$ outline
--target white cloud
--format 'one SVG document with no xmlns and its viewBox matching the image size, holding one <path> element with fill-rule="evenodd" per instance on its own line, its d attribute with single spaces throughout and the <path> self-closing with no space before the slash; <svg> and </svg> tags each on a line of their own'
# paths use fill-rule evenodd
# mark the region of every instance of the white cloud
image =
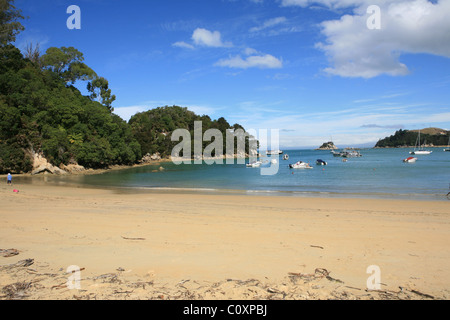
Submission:
<svg viewBox="0 0 450 320">
<path fill-rule="evenodd" d="M 223 42 L 221 38 L 221 35 L 219 31 L 214 31 L 212 32 L 206 29 L 200 28 L 198 28 L 193 32 L 192 39 L 196 45 L 202 46 L 213 47 L 231 47 L 233 43 L 229 42 Z"/>
<path fill-rule="evenodd" d="M 194 46 L 190 44 L 183 41 L 178 41 L 180 42 L 176 42 L 172 44 L 172 46 L 181 48 L 194 49 Z"/>
<path fill-rule="evenodd" d="M 374 2 L 384 2 L 387 0 L 377 0 L 379 1 L 373 0 L 281 0 L 281 6 L 283 7 L 296 6 L 305 7 L 316 4 L 323 5 L 330 8 L 343 8 L 357 6 L 368 3 L 374 4 Z"/>
<path fill-rule="evenodd" d="M 329 74 L 347 77 L 355 77 L 370 78 L 385 74 L 396 76 L 406 75 L 410 72 L 407 65 L 401 62 L 401 54 L 416 54 L 421 53 L 437 55 L 450 58 L 450 20 L 448 16 L 450 9 L 450 0 L 441 0 L 432 2 L 425 0 L 345 0 L 341 1 L 333 0 L 282 0 L 282 6 L 300 6 L 305 7 L 315 4 L 320 4 L 330 8 L 352 8 L 352 14 L 346 14 L 338 20 L 325 21 L 320 24 L 322 33 L 326 39 L 315 46 L 320 49 L 328 56 L 331 66 L 323 70 Z M 381 29 L 370 30 L 367 26 L 367 21 L 373 14 L 366 12 L 369 6 L 377 3 L 381 10 Z"/>
<path fill-rule="evenodd" d="M 248 57 L 243 58 L 239 55 L 225 59 L 219 60 L 216 64 L 217 66 L 235 68 L 243 69 L 254 68 L 266 68 L 271 69 L 282 68 L 283 64 L 281 60 L 269 54 L 260 53 L 256 50 L 252 48 L 246 48 L 243 53 Z"/>
<path fill-rule="evenodd" d="M 280 24 L 282 24 L 286 22 L 288 20 L 284 17 L 277 17 L 265 21 L 262 25 L 255 27 L 251 28 L 250 31 L 251 32 L 256 32 L 261 31 L 268 28 L 271 28 Z"/>
</svg>

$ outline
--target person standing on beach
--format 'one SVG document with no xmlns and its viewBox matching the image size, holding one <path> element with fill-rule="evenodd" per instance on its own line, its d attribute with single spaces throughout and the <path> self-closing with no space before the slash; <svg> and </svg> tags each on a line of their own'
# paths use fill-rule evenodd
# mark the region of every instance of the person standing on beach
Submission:
<svg viewBox="0 0 450 320">
<path fill-rule="evenodd" d="M 8 185 L 12 185 L 12 177 L 11 173 L 8 173 L 7 178 L 7 183 Z"/>
</svg>

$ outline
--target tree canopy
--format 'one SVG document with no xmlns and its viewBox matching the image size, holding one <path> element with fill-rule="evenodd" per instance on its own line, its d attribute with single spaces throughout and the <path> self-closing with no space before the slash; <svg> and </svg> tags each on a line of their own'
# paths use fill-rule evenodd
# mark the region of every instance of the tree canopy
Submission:
<svg viewBox="0 0 450 320">
<path fill-rule="evenodd" d="M 0 0 L 0 45 L 4 46 L 11 43 L 15 41 L 17 34 L 24 30 L 23 25 L 17 20 L 24 19 L 22 12 L 13 5 L 14 0 Z"/>
<path fill-rule="evenodd" d="M 75 163 L 92 168 L 100 168 L 115 164 L 133 164 L 141 158 L 140 146 L 134 137 L 128 124 L 118 116 L 111 113 L 109 108 L 81 94 L 79 90 L 72 86 L 66 84 L 66 77 L 57 70 L 42 70 L 30 61 L 24 58 L 18 49 L 11 46 L 0 47 L 0 58 L 1 62 L 0 73 L 0 147 L 3 152 L 0 153 L 0 171 L 29 171 L 31 162 L 30 156 L 31 152 L 42 152 L 52 164 L 57 165 Z"/>
<path fill-rule="evenodd" d="M 141 146 L 141 150 L 142 154 L 149 154 L 159 153 L 163 156 L 169 156 L 173 148 L 178 142 L 171 141 L 171 135 L 175 129 L 185 129 L 189 131 L 192 139 L 192 146 L 194 143 L 194 123 L 201 120 L 203 133 L 209 129 L 218 129 L 222 134 L 223 150 L 226 150 L 226 138 L 227 132 L 231 132 L 238 129 L 244 129 L 238 124 L 230 125 L 225 118 L 221 117 L 217 120 L 213 120 L 207 115 L 200 116 L 184 107 L 176 106 L 166 106 L 157 108 L 144 112 L 135 114 L 129 121 L 134 135 Z M 206 141 L 202 141 L 202 151 L 210 142 Z M 245 144 L 247 153 L 249 149 L 248 137 Z M 236 152 L 237 143 L 233 145 Z M 195 150 L 191 149 L 192 155 Z"/>
</svg>

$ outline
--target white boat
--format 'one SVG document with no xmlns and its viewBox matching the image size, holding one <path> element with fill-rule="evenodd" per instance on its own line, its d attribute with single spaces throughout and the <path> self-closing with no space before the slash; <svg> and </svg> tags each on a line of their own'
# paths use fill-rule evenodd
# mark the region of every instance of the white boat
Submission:
<svg viewBox="0 0 450 320">
<path fill-rule="evenodd" d="M 449 136 L 449 140 L 447 148 L 444 148 L 443 151 L 446 152 L 450 152 L 450 138 Z"/>
<path fill-rule="evenodd" d="M 279 150 L 270 150 L 265 153 L 268 155 L 278 155 L 283 154 L 283 151 Z"/>
<path fill-rule="evenodd" d="M 294 164 L 290 164 L 289 167 L 293 169 L 313 169 L 313 167 L 312 167 L 307 163 L 300 161 L 298 161 L 298 162 Z"/>
<path fill-rule="evenodd" d="M 260 167 L 262 163 L 261 161 L 256 161 L 251 163 L 250 163 L 245 166 L 253 168 Z"/>
<path fill-rule="evenodd" d="M 287 154 L 286 153 L 283 157 L 283 160 L 288 160 L 289 159 L 289 155 Z"/>
<path fill-rule="evenodd" d="M 358 151 L 352 148 L 346 148 L 341 152 L 331 151 L 332 155 L 336 157 L 350 158 L 357 157 L 362 157 L 361 153 Z"/>
<path fill-rule="evenodd" d="M 408 163 L 414 163 L 419 159 L 414 157 L 413 157 L 409 157 L 405 159 L 404 158 L 403 162 Z"/>
<path fill-rule="evenodd" d="M 348 158 L 358 157 L 362 157 L 362 156 L 360 152 L 356 150 L 351 148 L 346 148 L 348 149 L 343 149 L 345 150 L 341 153 L 341 157 Z"/>
<path fill-rule="evenodd" d="M 426 150 L 418 150 L 416 151 L 410 152 L 411 155 L 428 155 L 432 153 L 432 151 Z"/>
<path fill-rule="evenodd" d="M 415 147 L 414 151 L 411 151 L 410 154 L 413 155 L 428 155 L 432 153 L 433 152 L 429 150 L 425 150 L 421 147 L 420 142 L 420 129 L 419 131 L 418 138 L 417 138 Z M 419 148 L 418 149 L 418 150 L 415 149 Z"/>
</svg>

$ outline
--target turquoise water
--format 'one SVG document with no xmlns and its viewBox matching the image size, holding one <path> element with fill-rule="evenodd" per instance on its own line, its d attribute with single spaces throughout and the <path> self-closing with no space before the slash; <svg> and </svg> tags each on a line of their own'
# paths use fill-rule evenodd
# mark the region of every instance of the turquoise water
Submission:
<svg viewBox="0 0 450 320">
<path fill-rule="evenodd" d="M 417 163 L 402 163 L 403 159 L 409 157 L 409 149 L 361 149 L 362 158 L 350 158 L 344 163 L 340 157 L 335 157 L 328 151 L 306 150 L 292 150 L 284 151 L 291 157 L 287 162 L 279 158 L 279 169 L 276 175 L 267 176 L 261 175 L 261 168 L 248 168 L 244 165 L 217 165 L 175 165 L 170 162 L 161 164 L 166 170 L 155 172 L 161 165 L 140 167 L 108 172 L 104 174 L 58 178 L 52 178 L 86 185 L 97 186 L 118 187 L 127 190 L 151 189 L 155 191 L 162 190 L 173 190 L 191 192 L 208 192 L 268 195 L 317 196 L 342 196 L 407 199 L 444 200 L 449 189 L 450 179 L 450 152 L 443 152 L 442 148 L 432 148 L 433 154 L 418 156 Z M 287 166 L 300 160 L 311 164 L 315 168 L 310 170 L 291 169 Z M 318 166 L 314 163 L 318 158 L 328 162 L 327 166 Z"/>
</svg>

